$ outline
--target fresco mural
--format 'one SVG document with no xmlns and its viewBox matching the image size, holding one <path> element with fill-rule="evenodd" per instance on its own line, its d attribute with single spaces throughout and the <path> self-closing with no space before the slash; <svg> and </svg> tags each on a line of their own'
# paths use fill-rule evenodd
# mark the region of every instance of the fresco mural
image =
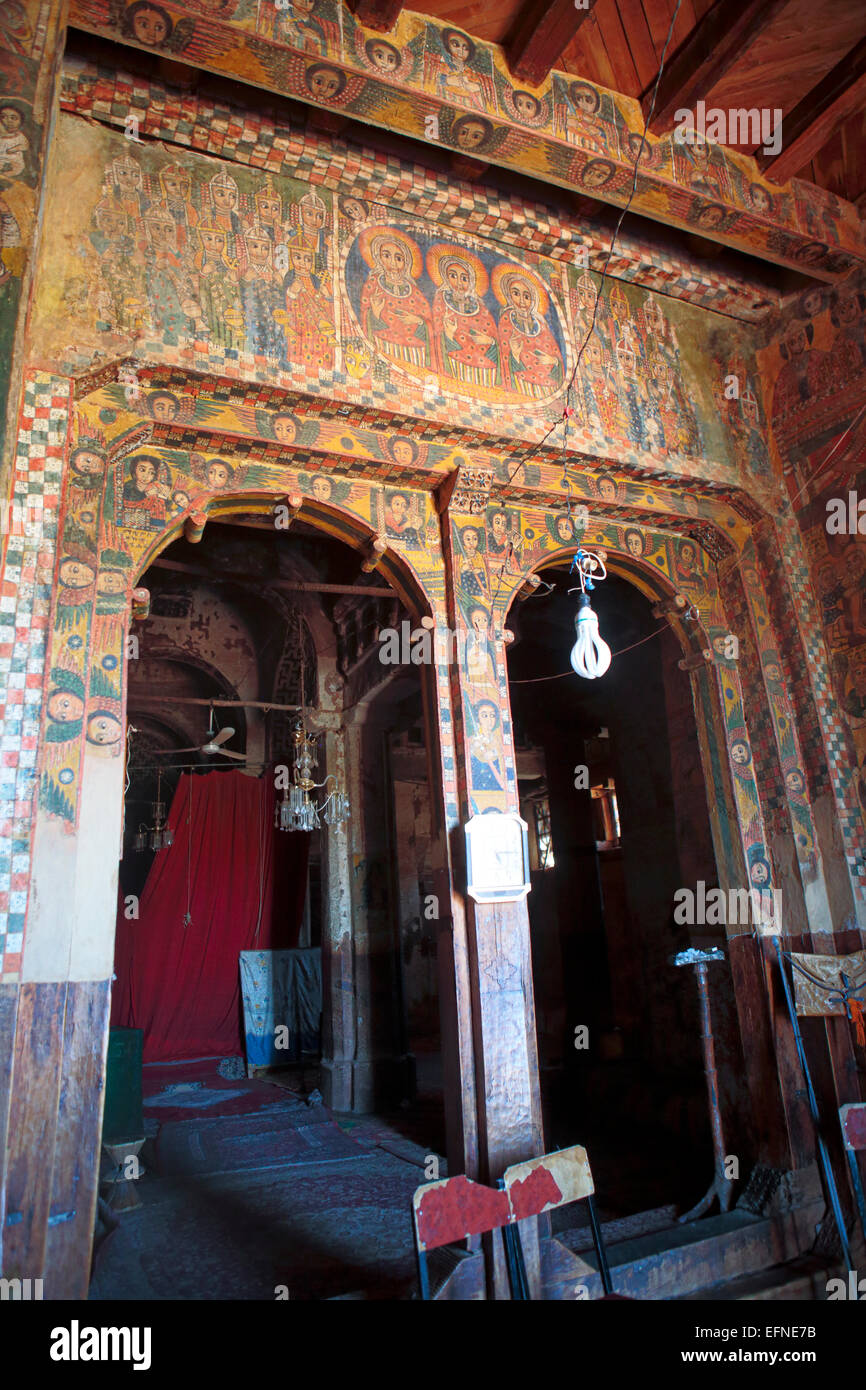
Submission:
<svg viewBox="0 0 866 1390">
<path fill-rule="evenodd" d="M 34 332 L 39 355 L 75 373 L 106 356 L 123 356 L 134 344 L 136 355 L 281 386 L 449 421 L 458 402 L 462 425 L 484 434 L 539 439 L 560 421 L 579 346 L 587 342 L 575 381 L 569 447 L 626 464 L 736 484 L 744 461 L 759 471 L 759 425 L 746 418 L 732 448 L 716 399 L 730 360 L 743 352 L 737 327 L 714 318 L 714 354 L 707 356 L 706 314 L 687 305 L 611 279 L 604 285 L 594 332 L 587 341 L 597 277 L 533 253 L 513 254 L 462 232 L 446 232 L 304 183 L 194 156 L 173 156 L 64 116 L 60 123 L 61 159 L 70 172 L 62 193 L 66 233 L 61 243 L 49 229 L 45 242 L 47 274 L 39 277 Z M 165 424 L 181 420 L 183 405 L 164 395 L 152 407 Z"/>
<path fill-rule="evenodd" d="M 825 642 L 830 657 L 833 694 L 843 719 L 856 776 L 851 790 L 862 814 L 866 817 L 866 523 L 851 522 L 849 494 L 866 499 L 866 427 L 862 408 L 866 395 L 866 283 L 861 279 L 837 290 L 816 287 L 804 292 L 785 326 L 777 330 L 757 356 L 769 384 L 771 447 L 774 465 L 782 474 L 802 533 Z M 829 525 L 828 501 L 844 500 L 845 524 L 839 531 Z M 866 846 L 866 833 L 860 832 L 861 853 Z"/>
<path fill-rule="evenodd" d="M 403 10 L 387 37 L 360 25 L 349 8 L 331 0 L 190 0 L 180 3 L 144 4 L 139 0 L 72 0 L 72 19 L 79 27 L 190 61 L 328 108 L 356 114 L 380 125 L 540 175 L 622 205 L 630 196 L 643 123 L 640 103 L 557 72 L 531 91 L 514 83 L 501 48 L 471 37 L 450 23 Z M 670 136 L 648 137 L 633 205 L 638 211 L 702 231 L 797 267 L 820 263 L 830 274 L 841 274 L 866 252 L 855 210 L 817 188 L 795 181 L 781 188 L 766 182 L 751 159 L 698 140 L 691 146 L 675 145 Z"/>
<path fill-rule="evenodd" d="M 41 93 L 37 95 L 43 47 L 45 43 L 48 5 L 42 0 L 9 0 L 0 7 L 0 421 L 4 420 L 12 353 L 28 251 L 34 229 L 37 199 L 37 180 L 42 142 Z"/>
</svg>

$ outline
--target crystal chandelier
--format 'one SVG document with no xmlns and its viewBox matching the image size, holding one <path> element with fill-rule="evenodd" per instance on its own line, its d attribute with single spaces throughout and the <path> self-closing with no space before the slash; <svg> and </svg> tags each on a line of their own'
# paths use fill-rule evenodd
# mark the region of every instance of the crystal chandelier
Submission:
<svg viewBox="0 0 866 1390">
<path fill-rule="evenodd" d="M 133 841 L 133 849 L 140 852 L 147 850 L 158 851 L 173 845 L 173 830 L 166 825 L 166 808 L 161 796 L 161 771 L 158 775 L 157 799 L 151 806 L 152 826 L 141 823 Z"/>
<path fill-rule="evenodd" d="M 296 722 L 293 732 L 294 756 L 292 770 L 292 780 L 275 807 L 274 826 L 282 831 L 310 831 L 320 828 L 322 819 L 327 825 L 340 824 L 350 816 L 349 798 L 332 773 L 319 784 L 314 781 L 313 770 L 317 765 L 315 742 L 316 736 L 307 732 L 302 718 Z M 311 793 L 328 787 L 330 783 L 334 784 L 322 803 L 318 805 Z"/>
</svg>

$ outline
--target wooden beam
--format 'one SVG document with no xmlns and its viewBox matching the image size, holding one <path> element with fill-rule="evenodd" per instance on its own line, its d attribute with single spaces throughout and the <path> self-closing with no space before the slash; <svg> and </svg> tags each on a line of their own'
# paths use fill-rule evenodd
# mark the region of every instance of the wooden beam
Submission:
<svg viewBox="0 0 866 1390">
<path fill-rule="evenodd" d="M 518 17 L 513 39 L 507 50 L 507 60 L 513 76 L 532 87 L 539 87 L 547 78 L 593 8 L 596 0 L 584 0 L 583 5 L 574 0 L 553 0 L 552 4 L 544 0 L 529 0 Z"/>
<path fill-rule="evenodd" d="M 802 170 L 849 117 L 862 110 L 866 96 L 866 39 L 862 39 L 782 120 L 782 152 L 775 156 L 768 156 L 759 151 L 755 156 L 761 170 L 776 183 L 785 182 Z"/>
<path fill-rule="evenodd" d="M 380 32 L 386 32 L 392 29 L 403 7 L 403 0 L 349 0 L 349 7 L 360 24 L 367 28 Z"/>
<path fill-rule="evenodd" d="M 679 109 L 694 110 L 698 99 L 707 99 L 712 89 L 786 6 L 789 0 L 716 0 L 715 4 L 705 15 L 672 56 L 668 55 L 660 82 L 650 129 L 655 134 L 661 133 L 673 124 L 675 112 Z M 645 119 L 649 113 L 656 77 L 640 96 Z"/>
<path fill-rule="evenodd" d="M 205 568 L 159 557 L 151 562 L 150 568 L 161 568 L 203 579 L 211 583 L 227 583 L 250 584 L 261 590 L 268 587 L 289 592 L 351 594 L 363 597 L 398 597 L 393 589 L 372 586 L 299 582 L 284 580 L 278 577 L 248 574 L 235 571 L 223 574 L 211 572 Z"/>
</svg>

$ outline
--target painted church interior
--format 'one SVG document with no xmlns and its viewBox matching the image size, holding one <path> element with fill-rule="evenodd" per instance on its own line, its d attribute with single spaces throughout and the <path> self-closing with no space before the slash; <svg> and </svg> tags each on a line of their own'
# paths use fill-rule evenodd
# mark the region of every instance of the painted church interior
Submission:
<svg viewBox="0 0 866 1390">
<path fill-rule="evenodd" d="M 496 6 L 368 0 L 6 0 L 0 8 L 0 392 L 3 410 L 0 626 L 0 1274 L 6 1295 L 93 1303 L 223 1300 L 820 1301 L 866 1257 L 866 161 L 863 6 L 746 0 L 508 0 Z"/>
</svg>

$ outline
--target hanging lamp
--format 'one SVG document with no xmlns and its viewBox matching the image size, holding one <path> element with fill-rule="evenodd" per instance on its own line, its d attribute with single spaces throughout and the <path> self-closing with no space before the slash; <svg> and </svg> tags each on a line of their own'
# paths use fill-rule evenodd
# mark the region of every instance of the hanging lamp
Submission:
<svg viewBox="0 0 866 1390">
<path fill-rule="evenodd" d="M 575 622 L 576 639 L 570 654 L 571 665 L 578 675 L 586 679 L 595 679 L 604 675 L 610 666 L 612 657 L 610 649 L 599 633 L 598 618 L 591 606 L 589 595 L 597 583 L 605 579 L 607 575 L 603 552 L 591 552 L 580 547 L 577 552 L 572 563 L 572 571 L 577 571 L 580 584 L 580 597 Z"/>
</svg>

